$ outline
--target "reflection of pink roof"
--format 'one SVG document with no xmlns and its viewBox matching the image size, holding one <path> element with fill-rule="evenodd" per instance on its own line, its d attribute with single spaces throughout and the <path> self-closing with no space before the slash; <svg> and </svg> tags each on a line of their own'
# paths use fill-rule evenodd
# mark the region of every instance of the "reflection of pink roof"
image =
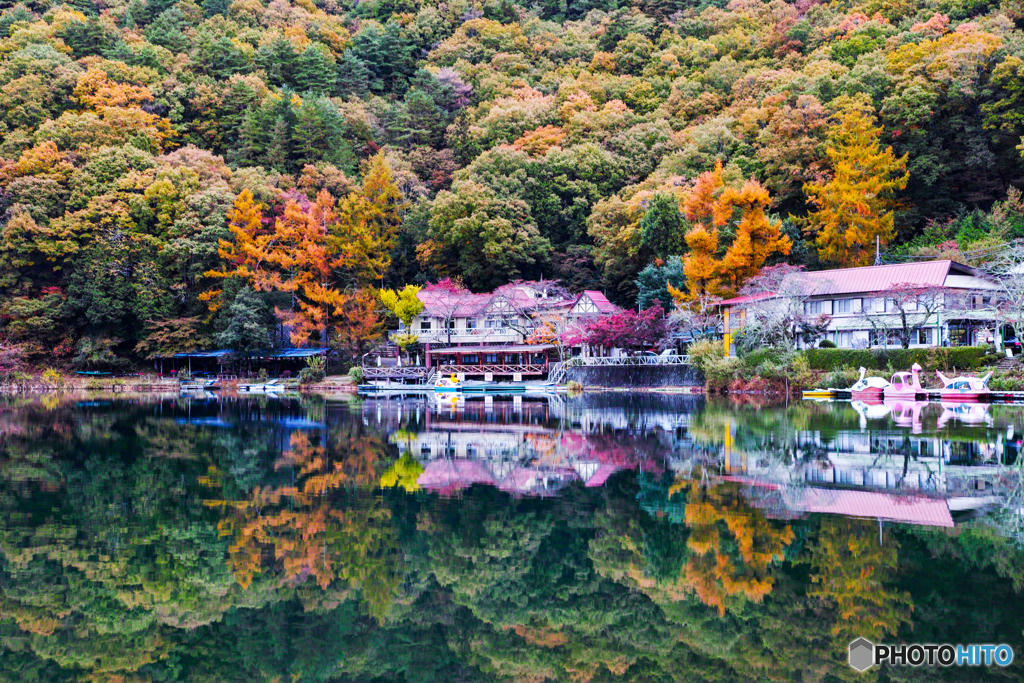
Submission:
<svg viewBox="0 0 1024 683">
<path fill-rule="evenodd" d="M 611 464 L 605 464 L 600 466 L 591 478 L 585 484 L 586 487 L 596 487 L 603 486 L 611 475 L 619 469 L 618 466 Z"/>
<path fill-rule="evenodd" d="M 474 484 L 495 484 L 494 479 L 490 471 L 478 461 L 462 459 L 454 460 L 437 460 L 429 462 L 417 482 L 423 489 L 449 491 L 468 487 Z"/>
<path fill-rule="evenodd" d="M 922 497 L 904 497 L 882 492 L 809 488 L 805 490 L 802 503 L 806 512 L 843 515 L 852 517 L 871 518 L 922 525 L 950 527 L 954 526 L 946 501 Z"/>
</svg>

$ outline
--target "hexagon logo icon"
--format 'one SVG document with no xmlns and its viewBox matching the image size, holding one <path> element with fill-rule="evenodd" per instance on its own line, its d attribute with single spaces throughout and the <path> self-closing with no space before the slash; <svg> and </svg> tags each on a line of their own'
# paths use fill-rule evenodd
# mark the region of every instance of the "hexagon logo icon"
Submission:
<svg viewBox="0 0 1024 683">
<path fill-rule="evenodd" d="M 862 637 L 849 644 L 849 665 L 858 671 L 862 672 L 870 668 L 874 662 L 874 644 Z"/>
</svg>

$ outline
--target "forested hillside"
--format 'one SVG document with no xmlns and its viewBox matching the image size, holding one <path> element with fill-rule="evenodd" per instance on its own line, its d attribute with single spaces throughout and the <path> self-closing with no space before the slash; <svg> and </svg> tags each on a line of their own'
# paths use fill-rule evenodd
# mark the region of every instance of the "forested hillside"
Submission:
<svg viewBox="0 0 1024 683">
<path fill-rule="evenodd" d="M 0 14 L 0 362 L 108 364 L 209 344 L 251 349 L 268 344 L 275 319 L 291 323 L 292 343 L 325 341 L 355 356 L 385 325 L 376 289 L 454 277 L 478 291 L 518 278 L 560 278 L 568 288 L 600 288 L 625 306 L 668 280 L 691 296 L 732 294 L 764 265 L 782 261 L 816 267 L 870 263 L 877 237 L 892 252 L 953 255 L 1024 234 L 1024 203 L 1019 194 L 1024 107 L 1024 10 L 1015 0 L 870 0 L 860 3 L 644 0 L 619 6 L 614 0 L 520 4 L 507 0 L 293 0 L 77 0 L 70 4 L 39 0 L 10 6 Z"/>
</svg>

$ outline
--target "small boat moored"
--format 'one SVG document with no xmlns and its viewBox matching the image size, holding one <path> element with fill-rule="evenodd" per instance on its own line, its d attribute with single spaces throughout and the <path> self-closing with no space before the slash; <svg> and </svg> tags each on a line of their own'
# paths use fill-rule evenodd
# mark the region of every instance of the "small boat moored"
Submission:
<svg viewBox="0 0 1024 683">
<path fill-rule="evenodd" d="M 914 363 L 910 372 L 898 372 L 893 375 L 889 385 L 882 390 L 885 401 L 896 400 L 904 400 L 915 401 L 920 397 L 927 397 L 927 391 L 920 386 L 920 373 L 923 369 L 918 363 Z"/>
<path fill-rule="evenodd" d="M 884 390 L 888 387 L 890 383 L 880 377 L 866 377 L 866 370 L 863 366 L 859 368 L 860 376 L 858 380 L 850 389 L 852 400 L 872 401 L 879 401 L 882 399 Z"/>
<path fill-rule="evenodd" d="M 261 394 L 280 393 L 285 391 L 285 385 L 280 383 L 280 380 L 276 379 L 261 383 L 238 385 L 237 391 L 241 394 Z"/>
<path fill-rule="evenodd" d="M 968 376 L 948 378 L 940 371 L 936 371 L 942 385 L 940 392 L 941 402 L 976 402 L 989 398 L 991 391 L 986 384 L 991 377 L 991 372 L 981 377 Z"/>
<path fill-rule="evenodd" d="M 445 394 L 460 393 L 463 391 L 463 386 L 459 379 L 454 374 L 449 377 L 442 376 L 437 379 L 434 386 L 435 393 Z"/>
</svg>

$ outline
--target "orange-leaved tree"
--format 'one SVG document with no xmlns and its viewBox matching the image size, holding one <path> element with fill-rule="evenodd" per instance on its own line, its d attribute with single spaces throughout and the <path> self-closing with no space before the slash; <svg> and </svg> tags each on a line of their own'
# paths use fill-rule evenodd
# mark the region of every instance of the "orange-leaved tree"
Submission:
<svg viewBox="0 0 1024 683">
<path fill-rule="evenodd" d="M 722 260 L 722 269 L 727 288 L 734 294 L 744 282 L 758 274 L 769 257 L 776 252 L 788 255 L 792 247 L 791 239 L 781 233 L 781 221 L 771 221 L 765 214 L 765 209 L 770 205 L 771 199 L 767 190 L 756 180 L 751 179 L 746 182 L 740 190 L 726 189 L 721 198 L 723 203 L 741 212 L 742 216 L 737 226 L 735 238 Z"/>
<path fill-rule="evenodd" d="M 719 244 L 719 229 L 727 223 L 730 214 L 719 200 L 724 188 L 722 163 L 717 161 L 714 169 L 700 175 L 692 191 L 684 202 L 684 213 L 693 226 L 684 237 L 691 252 L 684 257 L 684 272 L 687 278 L 690 296 L 695 299 L 705 292 L 716 293 L 720 278 L 720 263 L 716 257 Z"/>
<path fill-rule="evenodd" d="M 831 143 L 826 150 L 833 170 L 831 181 L 807 183 L 804 187 L 810 201 L 817 209 L 808 216 L 808 231 L 814 235 L 820 260 L 848 267 L 870 265 L 876 240 L 885 245 L 895 234 L 893 211 L 897 206 L 894 194 L 906 187 L 909 175 L 906 170 L 907 156 L 896 157 L 891 147 L 882 148 L 879 141 L 883 129 L 874 125 L 874 114 L 869 110 L 853 108 L 843 113 L 831 133 Z"/>
<path fill-rule="evenodd" d="M 773 253 L 789 254 L 792 246 L 791 240 L 781 232 L 781 222 L 769 220 L 765 212 L 772 202 L 769 193 L 757 180 L 748 179 L 740 189 L 724 186 L 722 163 L 718 161 L 714 169 L 699 176 L 692 191 L 684 202 L 684 213 L 693 226 L 685 237 L 691 253 L 684 257 L 684 270 L 688 283 L 688 300 L 696 300 L 704 296 L 732 296 L 745 281 L 757 274 Z M 718 258 L 720 229 L 734 221 L 736 225 L 735 236 L 722 259 Z"/>
</svg>

